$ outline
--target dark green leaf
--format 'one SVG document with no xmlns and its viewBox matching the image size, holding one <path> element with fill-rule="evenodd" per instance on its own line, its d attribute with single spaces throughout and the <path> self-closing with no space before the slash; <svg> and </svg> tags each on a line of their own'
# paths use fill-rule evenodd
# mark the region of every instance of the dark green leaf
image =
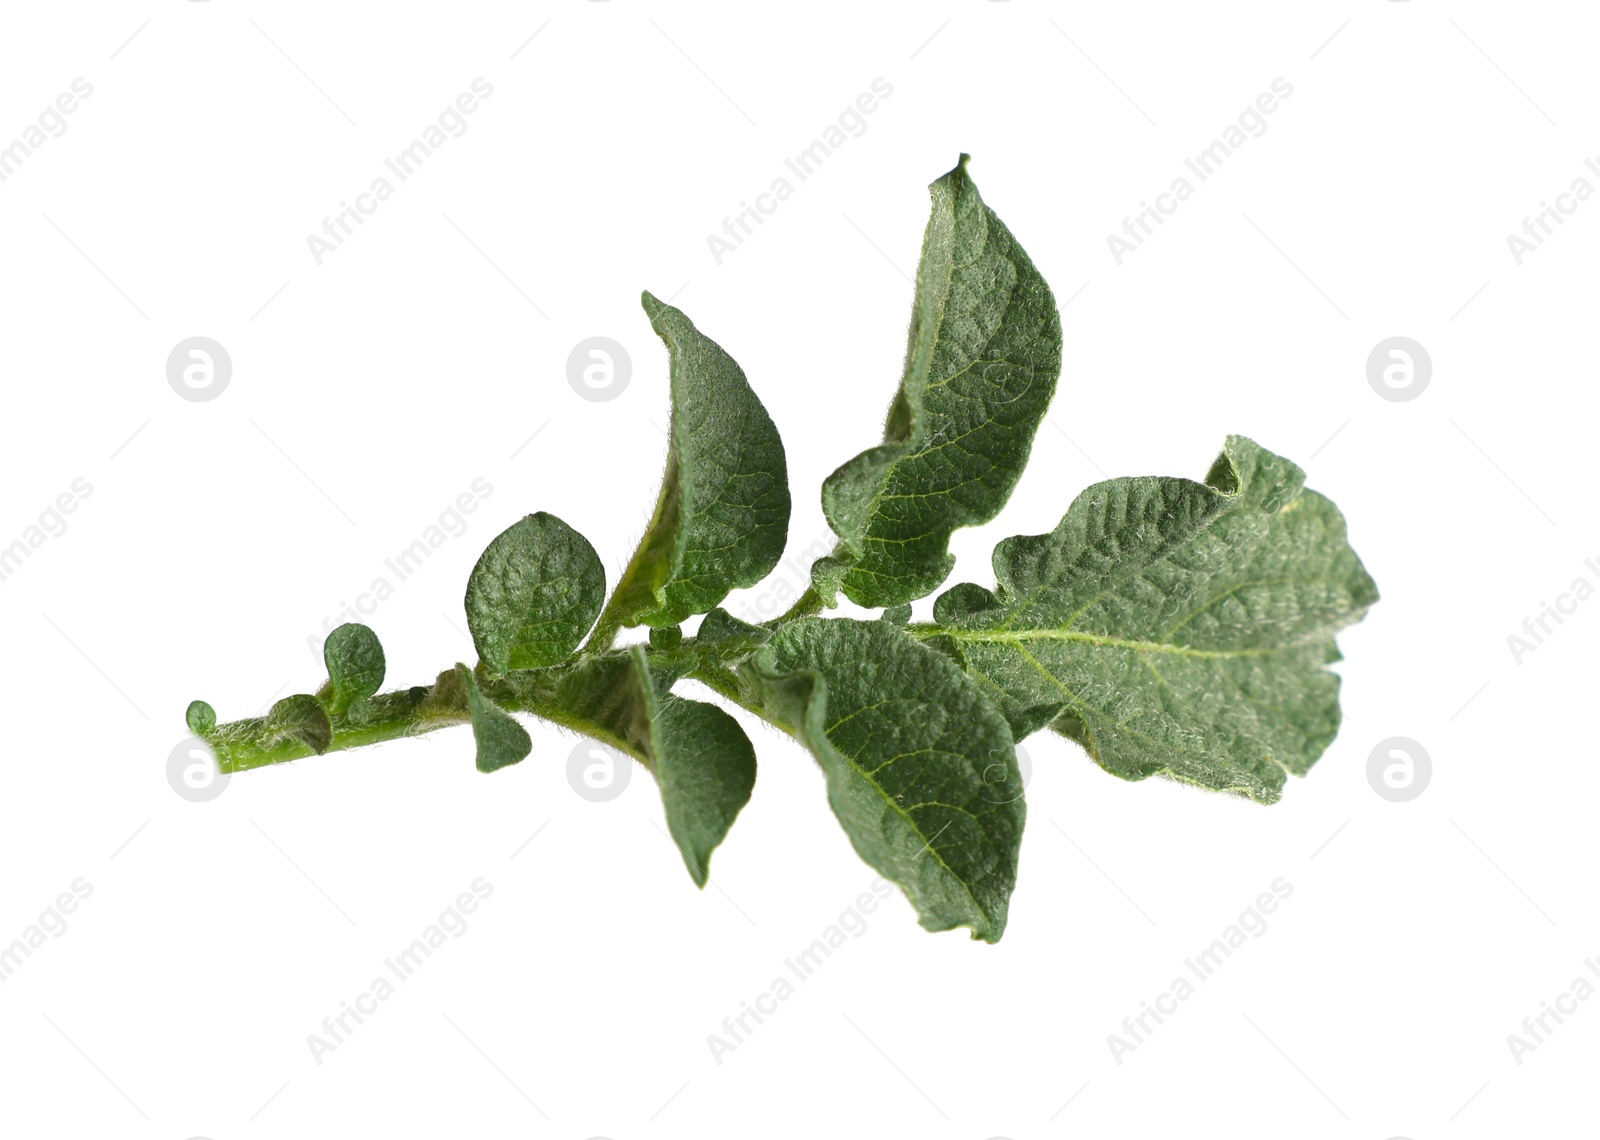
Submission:
<svg viewBox="0 0 1600 1140">
<path fill-rule="evenodd" d="M 1048 724 L 1085 746 L 1104 768 L 1128 780 L 1160 774 L 1269 803 L 1278 800 L 1287 773 L 1304 775 L 1337 734 L 1339 677 L 1325 667 L 1340 659 L 1333 634 L 1361 618 L 1378 597 L 1376 587 L 1347 541 L 1343 516 L 1327 498 L 1304 488 L 1302 470 L 1243 437 L 1233 436 L 1204 484 L 1176 478 L 1122 478 L 1094 485 L 1076 499 L 1053 533 L 1004 539 L 994 550 L 997 591 L 959 584 L 936 600 L 934 626 L 914 629 L 957 657 L 1006 715 L 1018 739 Z"/>
<path fill-rule="evenodd" d="M 969 926 L 977 938 L 997 942 L 1004 930 L 1025 816 L 1011 732 L 971 680 L 952 662 L 885 621 L 805 618 L 782 627 L 746 670 L 768 710 L 787 723 L 823 766 L 831 805 L 860 856 L 880 872 L 903 887 L 929 931 Z"/>
<path fill-rule="evenodd" d="M 653 657 L 643 645 L 625 651 L 585 658 L 554 676 L 527 673 L 509 678 L 521 697 L 538 714 L 612 745 L 645 764 L 660 785 L 668 828 L 695 883 L 705 886 L 711 852 L 719 845 L 752 792 L 756 769 L 754 750 L 736 720 L 716 706 L 676 696 L 669 691 L 687 665 Z"/>
<path fill-rule="evenodd" d="M 652 768 L 661 790 L 668 828 L 695 883 L 703 888 L 707 881 L 711 853 L 720 844 L 753 791 L 757 765 L 754 749 L 737 721 L 721 708 L 708 703 L 682 698 L 664 690 L 657 697 L 654 686 L 644 687 L 652 704 L 650 720 Z M 648 669 L 642 648 L 634 648 L 637 668 Z"/>
<path fill-rule="evenodd" d="M 557 517 L 542 511 L 519 520 L 490 543 L 471 573 L 465 601 L 469 627 L 481 658 L 497 672 L 537 668 L 558 662 L 569 656 L 592 626 L 604 600 L 605 580 L 600 558 L 586 539 Z"/>
<path fill-rule="evenodd" d="M 519 704 L 547 719 L 604 742 L 648 766 L 650 759 L 649 707 L 645 699 L 644 683 L 634 663 L 631 652 L 614 652 L 601 655 L 584 655 L 558 670 L 510 674 L 505 681 L 515 689 Z"/>
<path fill-rule="evenodd" d="M 375 633 L 363 624 L 348 623 L 338 627 L 329 634 L 324 644 L 324 658 L 329 677 L 329 687 L 325 700 L 330 716 L 338 716 L 345 713 L 354 702 L 363 701 L 378 692 L 384 678 L 386 665 L 383 649 Z"/>
<path fill-rule="evenodd" d="M 886 608 L 879 619 L 895 626 L 903 627 L 908 624 L 912 615 L 912 606 L 908 603 Z"/>
<path fill-rule="evenodd" d="M 904 375 L 887 417 L 883 443 L 856 456 L 828 477 L 823 490 L 823 510 L 841 542 L 831 558 L 819 560 L 813 570 L 814 586 L 831 604 L 837 589 L 862 607 L 887 607 L 921 598 L 945 581 L 954 563 L 947 546 L 953 530 L 990 521 L 1007 501 L 1027 462 L 1034 435 L 1052 399 L 1061 364 L 1061 326 L 1051 291 L 1008 229 L 983 202 L 966 171 L 966 154 L 956 168 L 932 184 L 933 211 L 925 234 Z"/>
<path fill-rule="evenodd" d="M 532 744 L 529 734 L 512 716 L 481 692 L 474 674 L 468 666 L 458 663 L 456 670 L 466 690 L 471 711 L 473 732 L 476 743 L 476 766 L 480 772 L 488 773 L 519 762 L 531 752 Z"/>
<path fill-rule="evenodd" d="M 770 638 L 771 632 L 763 627 L 745 622 L 728 614 L 725 609 L 717 608 L 704 615 L 696 635 L 697 644 L 716 648 L 724 656 L 730 656 L 763 644 Z"/>
<path fill-rule="evenodd" d="M 319 754 L 326 750 L 332 739 L 332 727 L 327 714 L 315 697 L 308 694 L 297 694 L 279 700 L 270 709 L 265 726 L 267 738 L 272 743 L 293 741 Z"/>
<path fill-rule="evenodd" d="M 671 438 L 666 470 L 654 516 L 601 621 L 606 641 L 616 628 L 636 625 L 671 626 L 718 605 L 731 589 L 757 584 L 777 564 L 785 544 L 790 511 L 785 452 L 775 426 L 735 361 L 715 343 L 700 333 L 682 312 L 645 292 L 642 300 L 653 327 L 669 348 L 672 401 Z"/>
<path fill-rule="evenodd" d="M 683 642 L 683 634 L 681 628 L 677 626 L 651 628 L 649 635 L 649 643 L 652 649 L 665 650 L 675 648 Z"/>
</svg>

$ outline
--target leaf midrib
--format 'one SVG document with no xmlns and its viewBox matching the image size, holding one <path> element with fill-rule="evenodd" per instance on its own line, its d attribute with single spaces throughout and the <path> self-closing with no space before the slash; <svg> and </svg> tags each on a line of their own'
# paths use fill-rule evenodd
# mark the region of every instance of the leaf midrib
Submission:
<svg viewBox="0 0 1600 1140">
<path fill-rule="evenodd" d="M 1073 630 L 973 630 L 951 629 L 939 626 L 915 626 L 908 631 L 919 638 L 944 637 L 962 641 L 1021 645 L 1032 641 L 1057 641 L 1080 642 L 1103 648 L 1123 649 L 1146 653 L 1159 653 L 1190 658 L 1229 659 L 1273 656 L 1280 652 L 1279 648 L 1270 646 L 1235 650 L 1204 650 L 1176 644 L 1119 638 Z"/>
<path fill-rule="evenodd" d="M 919 822 L 910 814 L 913 809 L 904 806 L 875 776 L 884 765 L 869 770 L 860 761 L 858 750 L 847 751 L 833 740 L 831 733 L 835 728 L 870 708 L 880 707 L 883 701 L 854 711 L 827 724 L 822 723 L 827 714 L 828 684 L 821 671 L 814 668 L 801 668 L 795 672 L 811 674 L 814 686 L 808 701 L 820 700 L 822 707 L 816 714 L 809 710 L 802 716 L 802 722 L 815 716 L 815 731 L 820 732 L 820 744 L 839 758 L 853 775 L 864 782 L 882 801 L 924 844 L 923 851 L 930 852 L 938 865 L 965 895 L 983 922 L 983 931 L 977 925 L 957 921 L 954 926 L 968 925 L 981 938 L 994 931 L 995 918 L 964 876 L 951 866 L 936 842 L 943 829 L 929 837 Z M 816 754 L 817 748 L 804 738 L 813 730 L 790 727 L 761 707 L 744 706 L 806 744 Z M 975 821 L 987 840 L 988 831 L 980 817 L 956 805 L 932 801 L 914 806 L 940 806 L 966 814 Z M 775 672 L 770 675 L 775 679 L 782 677 L 783 673 Z M 937 752 L 942 750 L 930 748 L 918 752 Z M 909 892 L 909 884 L 900 885 Z"/>
</svg>

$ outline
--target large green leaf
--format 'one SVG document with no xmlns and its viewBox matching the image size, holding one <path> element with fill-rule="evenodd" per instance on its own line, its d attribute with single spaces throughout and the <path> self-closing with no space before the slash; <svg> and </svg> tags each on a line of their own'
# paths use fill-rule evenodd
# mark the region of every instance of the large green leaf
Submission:
<svg viewBox="0 0 1600 1140">
<path fill-rule="evenodd" d="M 1061 364 L 1061 326 L 1051 291 L 1008 229 L 984 203 L 966 171 L 966 154 L 956 168 L 931 185 L 932 213 L 925 234 L 903 380 L 888 413 L 883 443 L 859 454 L 830 475 L 823 488 L 823 511 L 840 540 L 834 555 L 815 564 L 814 585 L 830 604 L 838 588 L 862 607 L 889 607 L 925 596 L 945 580 L 954 564 L 947 547 L 952 531 L 991 520 L 1005 503 L 1025 468 L 1035 433 L 1052 399 Z"/>
<path fill-rule="evenodd" d="M 775 426 L 736 362 L 677 309 L 645 292 L 642 301 L 653 327 L 669 348 L 672 403 L 670 442 L 666 470 L 654 515 L 602 618 L 596 640 L 607 641 L 616 628 L 635 625 L 670 626 L 715 607 L 732 589 L 756 584 L 776 565 L 784 550 L 791 507 L 784 448 Z"/>
<path fill-rule="evenodd" d="M 1026 810 L 1013 790 L 1021 785 L 1010 728 L 958 666 L 888 622 L 806 618 L 785 625 L 752 659 L 745 674 L 767 708 L 815 755 L 825 773 L 831 806 L 861 858 L 904 889 L 929 931 L 969 926 L 976 938 L 997 942 L 1004 930 Z"/>
<path fill-rule="evenodd" d="M 697 886 L 707 883 L 710 857 L 751 795 L 756 774 L 756 759 L 753 747 L 734 717 L 714 705 L 677 696 L 669 690 L 686 665 L 673 665 L 657 657 L 654 667 L 648 649 L 638 644 L 625 651 L 585 658 L 550 677 L 533 672 L 508 679 L 541 715 L 610 744 L 643 763 L 655 777 L 660 788 L 669 832 Z"/>
<path fill-rule="evenodd" d="M 1333 634 L 1361 618 L 1378 597 L 1376 586 L 1347 542 L 1344 518 L 1328 499 L 1303 487 L 1303 471 L 1244 437 L 1232 436 L 1203 484 L 1176 478 L 1120 478 L 1094 485 L 1080 495 L 1051 534 L 1006 538 L 993 551 L 997 590 L 959 584 L 936 599 L 934 625 L 913 628 L 963 663 L 1005 715 L 1018 739 L 1048 724 L 1083 744 L 1104 768 L 1128 780 L 1159 774 L 1271 803 L 1278 799 L 1288 772 L 1303 776 L 1335 737 L 1340 721 L 1339 678 L 1325 666 L 1340 659 Z"/>
<path fill-rule="evenodd" d="M 490 542 L 471 573 L 465 600 L 469 628 L 481 658 L 497 672 L 531 669 L 553 664 L 569 656 L 592 626 L 604 600 L 604 569 L 590 542 L 556 516 L 541 511 L 521 519 Z"/>
</svg>

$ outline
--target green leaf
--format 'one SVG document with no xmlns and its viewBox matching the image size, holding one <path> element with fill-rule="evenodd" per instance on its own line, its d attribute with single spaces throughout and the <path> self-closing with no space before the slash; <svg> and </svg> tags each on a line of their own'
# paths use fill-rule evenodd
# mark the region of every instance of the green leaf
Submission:
<svg viewBox="0 0 1600 1140">
<path fill-rule="evenodd" d="M 717 706 L 677 696 L 669 691 L 688 665 L 653 657 L 641 644 L 622 652 L 584 658 L 553 676 L 526 674 L 508 678 L 536 713 L 614 746 L 643 763 L 655 777 L 660 788 L 669 831 L 698 887 L 706 884 L 711 853 L 720 844 L 752 792 L 756 771 L 755 751 L 736 720 Z"/>
<path fill-rule="evenodd" d="M 188 707 L 186 711 L 186 722 L 191 732 L 198 736 L 204 737 L 214 729 L 217 723 L 215 709 L 203 700 L 194 700 Z"/>
<path fill-rule="evenodd" d="M 370 628 L 358 623 L 347 623 L 330 632 L 324 644 L 324 658 L 329 677 L 328 686 L 324 699 L 329 716 L 341 716 L 356 702 L 363 701 L 377 693 L 385 676 L 386 663 L 381 643 Z"/>
<path fill-rule="evenodd" d="M 1024 470 L 1035 433 L 1053 397 L 1061 362 L 1061 326 L 1051 291 L 1008 229 L 981 199 L 966 171 L 968 157 L 930 186 L 933 208 L 924 239 L 904 375 L 886 421 L 883 443 L 859 454 L 830 475 L 823 488 L 823 511 L 840 541 L 832 557 L 815 563 L 813 585 L 830 605 L 839 589 L 863 607 L 889 607 L 925 596 L 947 579 L 954 562 L 947 548 L 953 530 L 986 522 L 1001 510 Z"/>
<path fill-rule="evenodd" d="M 558 669 L 509 674 L 505 679 L 515 692 L 518 704 L 544 718 L 594 738 L 649 766 L 650 758 L 649 708 L 644 696 L 644 679 L 639 675 L 630 650 L 597 655 L 584 654 Z"/>
<path fill-rule="evenodd" d="M 900 627 L 905 627 L 909 622 L 912 615 L 912 606 L 909 603 L 886 608 L 878 619 Z"/>
<path fill-rule="evenodd" d="M 1022 786 L 1009 727 L 956 664 L 885 621 L 803 618 L 781 628 L 745 670 L 766 705 L 817 758 L 826 776 L 830 803 L 860 857 L 902 887 L 929 931 L 969 926 L 975 938 L 998 942 L 1004 930 L 1025 816 L 1024 801 L 1010 790 Z"/>
<path fill-rule="evenodd" d="M 617 628 L 636 625 L 671 626 L 716 606 L 732 589 L 756 584 L 770 572 L 783 554 L 790 512 L 785 451 L 775 426 L 735 361 L 715 343 L 700 333 L 682 312 L 645 292 L 642 301 L 653 327 L 669 348 L 672 401 L 671 438 L 665 474 L 654 515 L 602 618 L 597 640 L 603 648 Z"/>
<path fill-rule="evenodd" d="M 468 623 L 480 657 L 492 668 L 501 673 L 550 665 L 569 657 L 592 626 L 604 600 L 605 578 L 600 559 L 588 541 L 556 516 L 541 511 L 519 520 L 490 543 L 472 571 L 465 599 Z"/>
<path fill-rule="evenodd" d="M 997 591 L 963 583 L 935 601 L 935 626 L 914 628 L 961 661 L 1008 718 L 1018 739 L 1048 724 L 1086 747 L 1104 768 L 1130 781 L 1158 774 L 1271 803 L 1278 799 L 1287 774 L 1304 775 L 1333 740 L 1340 724 L 1339 677 L 1325 667 L 1340 658 L 1333 635 L 1362 616 L 1378 597 L 1376 586 L 1347 542 L 1344 518 L 1328 499 L 1303 487 L 1303 471 L 1244 437 L 1231 436 L 1204 484 L 1176 478 L 1122 478 L 1094 485 L 1077 498 L 1051 534 L 1006 538 L 993 552 Z"/>
<path fill-rule="evenodd" d="M 531 752 L 532 744 L 529 734 L 521 724 L 492 700 L 482 694 L 473 671 L 465 664 L 457 663 L 456 671 L 466 689 L 472 717 L 472 726 L 477 748 L 476 767 L 481 772 L 488 773 L 519 762 Z"/>
<path fill-rule="evenodd" d="M 750 624 L 732 616 L 725 610 L 719 607 L 707 613 L 702 620 L 696 634 L 696 644 L 716 649 L 721 656 L 732 656 L 753 649 L 766 642 L 772 632 L 758 625 Z"/>
<path fill-rule="evenodd" d="M 649 635 L 649 644 L 652 649 L 665 650 L 673 649 L 683 642 L 683 634 L 681 628 L 677 626 L 651 628 Z"/>
<path fill-rule="evenodd" d="M 668 829 L 695 883 L 703 889 L 708 879 L 710 854 L 724 840 L 736 817 L 752 794 L 757 765 L 754 749 L 736 719 L 717 706 L 663 692 L 656 696 L 653 687 L 646 687 L 653 704 L 650 715 L 652 768 L 660 787 Z M 643 668 L 644 652 L 638 647 L 633 653 Z"/>
<path fill-rule="evenodd" d="M 266 738 L 272 745 L 292 740 L 318 754 L 327 750 L 332 738 L 332 727 L 326 712 L 314 696 L 307 694 L 296 694 L 277 701 L 269 711 L 265 726 Z"/>
<path fill-rule="evenodd" d="M 440 671 L 432 687 L 417 687 L 408 691 L 408 697 L 415 710 L 418 720 L 422 722 L 469 723 L 472 719 L 472 707 L 467 683 L 455 667 Z"/>
</svg>

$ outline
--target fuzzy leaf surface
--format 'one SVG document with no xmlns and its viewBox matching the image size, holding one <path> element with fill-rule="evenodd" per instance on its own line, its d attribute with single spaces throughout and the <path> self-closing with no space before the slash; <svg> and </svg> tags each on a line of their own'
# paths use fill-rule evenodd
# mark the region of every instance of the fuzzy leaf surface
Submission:
<svg viewBox="0 0 1600 1140">
<path fill-rule="evenodd" d="M 355 702 L 365 700 L 378 692 L 382 684 L 386 669 L 385 655 L 378 637 L 369 627 L 358 623 L 347 623 L 338 627 L 329 634 L 324 643 L 324 659 L 329 678 L 326 702 L 329 716 L 342 716 Z"/>
<path fill-rule="evenodd" d="M 673 666 L 638 644 L 625 651 L 583 658 L 552 681 L 536 673 L 509 678 L 540 715 L 608 743 L 643 763 L 654 774 L 661 792 L 668 830 L 697 886 L 705 886 L 711 854 L 724 838 L 752 792 L 757 769 L 754 749 L 736 719 L 715 705 L 678 696 L 670 691 L 686 665 Z"/>
<path fill-rule="evenodd" d="M 531 738 L 525 728 L 510 714 L 481 692 L 473 671 L 467 665 L 458 663 L 456 671 L 466 689 L 472 720 L 472 727 L 476 745 L 476 767 L 481 772 L 488 773 L 519 762 L 531 752 Z"/>
<path fill-rule="evenodd" d="M 1106 770 L 1131 781 L 1157 774 L 1270 803 L 1278 799 L 1288 774 L 1304 775 L 1336 736 L 1340 721 L 1339 677 L 1325 666 L 1340 659 L 1333 635 L 1361 618 L 1378 597 L 1376 586 L 1347 541 L 1344 519 L 1331 500 L 1303 487 L 1303 470 L 1245 438 L 1232 435 L 1204 483 L 1164 477 L 1116 478 L 1084 490 L 1051 534 L 1007 538 L 994 549 L 995 591 L 962 583 L 936 600 L 933 625 L 913 628 L 964 665 L 1006 717 L 1018 739 L 1048 725 L 1082 744 Z"/>
<path fill-rule="evenodd" d="M 1014 789 L 1021 786 L 1010 729 L 979 689 L 948 657 L 931 650 L 889 622 L 807 618 L 785 624 L 746 666 L 746 675 L 765 703 L 815 756 L 825 773 L 830 804 L 860 857 L 907 892 L 925 929 L 937 931 L 970 926 L 974 937 L 997 942 L 1004 930 L 1025 816 L 1025 805 Z"/>
<path fill-rule="evenodd" d="M 480 657 L 497 672 L 531 669 L 553 664 L 569 656 L 593 625 L 605 598 L 605 575 L 599 557 L 587 539 L 555 516 L 541 511 L 524 517 L 492 540 L 472 570 L 465 599 L 469 627 Z"/>
<path fill-rule="evenodd" d="M 653 327 L 669 348 L 672 404 L 670 443 L 666 469 L 654 516 L 602 619 L 602 627 L 673 626 L 720 603 L 730 590 L 759 583 L 778 562 L 785 544 L 791 507 L 785 453 L 778 431 L 737 363 L 679 310 L 645 292 L 642 301 Z"/>
<path fill-rule="evenodd" d="M 725 838 L 734 821 L 751 796 L 756 776 L 757 762 L 753 746 L 736 720 L 721 708 L 705 702 L 679 697 L 652 684 L 644 687 L 650 706 L 652 770 L 660 787 L 668 828 L 695 883 L 703 888 L 708 880 L 710 855 Z M 643 649 L 637 646 L 633 652 L 639 670 L 648 670 Z"/>
<path fill-rule="evenodd" d="M 273 742 L 291 741 L 305 747 L 318 754 L 326 750 L 332 739 L 332 726 L 327 714 L 315 697 L 308 694 L 296 694 L 277 701 L 270 709 L 265 724 L 266 736 Z"/>
<path fill-rule="evenodd" d="M 883 443 L 857 455 L 827 478 L 823 490 L 823 510 L 840 543 L 831 558 L 817 561 L 813 584 L 830 603 L 838 590 L 863 607 L 890 607 L 924 597 L 946 580 L 954 563 L 947 546 L 953 530 L 988 522 L 1003 507 L 1024 470 L 1036 431 L 1052 399 L 1061 365 L 1061 325 L 1051 290 L 1009 230 L 983 201 L 967 172 L 965 154 L 956 168 L 929 186 L 933 204 L 917 275 L 915 303 L 903 378 L 886 420 Z"/>
</svg>

